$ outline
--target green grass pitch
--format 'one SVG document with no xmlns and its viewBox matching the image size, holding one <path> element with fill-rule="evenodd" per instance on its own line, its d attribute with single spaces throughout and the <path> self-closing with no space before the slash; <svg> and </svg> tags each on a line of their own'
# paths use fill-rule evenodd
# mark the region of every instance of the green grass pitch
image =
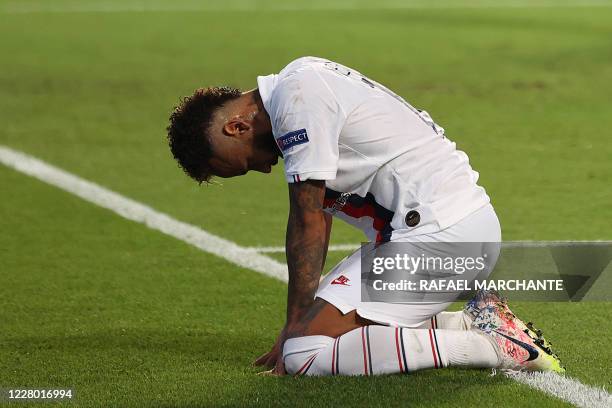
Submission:
<svg viewBox="0 0 612 408">
<path fill-rule="evenodd" d="M 261 2 L 263 10 L 136 12 L 35 12 L 44 1 L 0 2 L 0 144 L 23 151 L 244 246 L 283 244 L 287 210 L 286 188 L 280 166 L 269 176 L 257 174 L 200 188 L 181 174 L 166 149 L 164 129 L 171 106 L 198 86 L 228 84 L 245 88 L 255 87 L 255 75 L 276 72 L 292 59 L 304 55 L 324 56 L 352 66 L 390 87 L 415 105 L 429 111 L 461 149 L 467 151 L 499 214 L 505 240 L 611 240 L 612 196 L 610 89 L 612 74 L 612 7 L 547 7 L 355 9 L 279 10 L 273 1 Z M 65 192 L 0 166 L 0 388 L 75 388 L 76 399 L 69 406 L 174 407 L 256 405 L 261 406 L 510 406 L 566 406 L 562 401 L 488 371 L 445 370 L 375 378 L 273 378 L 257 376 L 251 362 L 270 347 L 284 321 L 285 284 L 241 268 L 85 202 Z M 536 321 L 554 343 L 570 375 L 586 384 L 610 388 L 610 303 L 521 303 L 514 306 L 518 315 Z M 338 223 L 332 236 L 335 243 L 359 242 L 361 235 Z M 328 267 L 346 254 L 329 253 Z M 6 12 L 17 5 L 35 13 Z M 75 2 L 57 1 L 58 8 Z"/>
</svg>

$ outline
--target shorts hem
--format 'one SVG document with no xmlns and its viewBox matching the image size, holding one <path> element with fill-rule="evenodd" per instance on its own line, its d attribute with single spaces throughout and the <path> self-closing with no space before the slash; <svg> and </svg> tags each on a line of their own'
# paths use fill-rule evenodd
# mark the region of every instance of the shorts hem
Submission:
<svg viewBox="0 0 612 408">
<path fill-rule="evenodd" d="M 349 304 L 330 294 L 321 293 L 323 294 L 317 294 L 316 297 L 323 299 L 338 309 L 344 316 L 354 310 L 361 317 L 378 324 L 395 327 L 403 327 L 410 328 L 419 326 L 427 320 L 415 323 L 400 322 L 392 318 L 388 318 L 377 313 L 372 313 L 361 307 L 356 307 Z"/>
</svg>

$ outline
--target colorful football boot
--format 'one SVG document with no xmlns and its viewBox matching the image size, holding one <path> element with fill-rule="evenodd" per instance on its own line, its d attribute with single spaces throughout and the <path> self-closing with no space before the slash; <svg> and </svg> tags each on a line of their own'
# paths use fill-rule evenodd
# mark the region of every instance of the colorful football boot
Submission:
<svg viewBox="0 0 612 408">
<path fill-rule="evenodd" d="M 500 368 L 520 371 L 524 370 L 531 371 L 551 371 L 559 373 L 565 372 L 557 355 L 552 352 L 550 345 L 541 335 L 541 331 L 534 329 L 531 323 L 525 324 L 513 314 L 504 302 L 493 305 L 488 305 L 482 308 L 473 321 L 473 327 L 483 331 L 493 337 L 501 361 Z"/>
</svg>

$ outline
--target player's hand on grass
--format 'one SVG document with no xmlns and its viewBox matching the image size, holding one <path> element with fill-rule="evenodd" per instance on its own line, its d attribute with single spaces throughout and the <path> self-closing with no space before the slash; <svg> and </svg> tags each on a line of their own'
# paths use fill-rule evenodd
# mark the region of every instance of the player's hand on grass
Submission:
<svg viewBox="0 0 612 408">
<path fill-rule="evenodd" d="M 286 338 L 286 328 L 282 329 L 275 343 L 270 351 L 257 358 L 253 365 L 258 366 L 263 366 L 268 368 L 272 368 L 276 369 L 277 363 L 279 359 L 282 364 L 282 346 Z"/>
<path fill-rule="evenodd" d="M 275 364 L 276 357 L 273 349 L 257 358 L 253 364 L 256 366 L 261 366 L 270 368 L 271 367 Z M 274 360 L 274 362 L 271 361 Z"/>
<path fill-rule="evenodd" d="M 286 325 L 280 333 L 272 349 L 257 359 L 254 364 L 257 366 L 264 366 L 272 369 L 259 374 L 275 375 L 279 376 L 286 375 L 286 372 L 282 355 L 283 346 L 286 339 L 290 337 L 297 337 L 303 335 L 303 325 L 299 324 L 293 325 Z"/>
</svg>

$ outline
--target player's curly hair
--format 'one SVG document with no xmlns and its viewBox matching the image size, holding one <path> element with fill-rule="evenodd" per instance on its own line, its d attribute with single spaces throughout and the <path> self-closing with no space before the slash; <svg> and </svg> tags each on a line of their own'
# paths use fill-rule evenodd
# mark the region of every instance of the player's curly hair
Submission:
<svg viewBox="0 0 612 408">
<path fill-rule="evenodd" d="M 210 127 L 214 112 L 229 101 L 238 98 L 241 94 L 240 90 L 229 87 L 210 87 L 197 89 L 192 96 L 183 97 L 179 105 L 175 107 L 170 117 L 170 123 L 167 129 L 167 137 L 171 152 L 179 165 L 187 175 L 200 183 L 209 181 L 212 176 L 208 162 L 212 154 L 208 132 Z"/>
</svg>

